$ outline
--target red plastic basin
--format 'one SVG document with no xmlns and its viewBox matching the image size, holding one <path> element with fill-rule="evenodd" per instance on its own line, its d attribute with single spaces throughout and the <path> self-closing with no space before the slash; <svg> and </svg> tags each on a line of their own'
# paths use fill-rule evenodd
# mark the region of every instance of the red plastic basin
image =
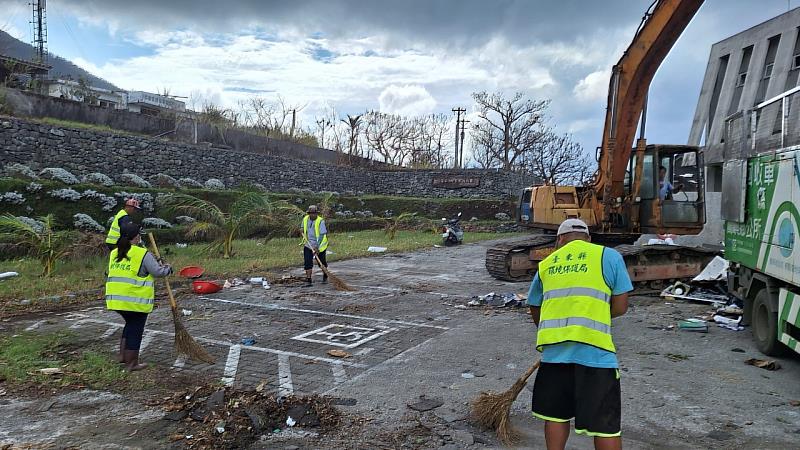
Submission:
<svg viewBox="0 0 800 450">
<path fill-rule="evenodd" d="M 221 285 L 211 281 L 206 281 L 196 280 L 192 282 L 192 287 L 193 291 L 197 294 L 211 294 L 219 291 L 223 288 Z"/>
<path fill-rule="evenodd" d="M 204 271 L 203 267 L 195 266 L 188 266 L 183 268 L 179 271 L 179 275 L 186 278 L 198 278 L 203 275 Z"/>
</svg>

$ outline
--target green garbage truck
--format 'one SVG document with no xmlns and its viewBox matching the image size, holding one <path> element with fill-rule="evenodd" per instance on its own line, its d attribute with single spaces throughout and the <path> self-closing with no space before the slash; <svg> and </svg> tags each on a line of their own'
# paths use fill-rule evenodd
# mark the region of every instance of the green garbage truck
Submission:
<svg viewBox="0 0 800 450">
<path fill-rule="evenodd" d="M 728 290 L 743 301 L 744 313 L 742 324 L 750 326 L 757 348 L 766 355 L 779 355 L 791 351 L 800 353 L 800 216 L 798 210 L 800 203 L 800 88 L 795 88 L 758 105 L 751 111 L 741 112 L 727 118 L 725 137 L 725 160 L 722 170 L 722 216 L 725 221 L 724 238 L 725 256 L 731 262 L 728 277 Z"/>
</svg>

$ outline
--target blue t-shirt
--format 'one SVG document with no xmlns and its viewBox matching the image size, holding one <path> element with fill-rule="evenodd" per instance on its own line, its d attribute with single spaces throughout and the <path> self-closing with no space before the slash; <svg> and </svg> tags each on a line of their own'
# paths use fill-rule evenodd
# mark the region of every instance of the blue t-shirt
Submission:
<svg viewBox="0 0 800 450">
<path fill-rule="evenodd" d="M 587 344 L 572 342 L 561 343 L 544 346 L 541 361 L 545 363 L 573 363 L 595 368 L 619 368 L 616 354 Z M 603 278 L 611 289 L 613 295 L 619 295 L 632 291 L 633 287 L 621 254 L 612 248 L 604 248 L 602 263 Z M 543 299 L 543 290 L 542 283 L 537 272 L 532 282 L 528 294 L 528 304 L 532 306 L 541 306 Z"/>
</svg>

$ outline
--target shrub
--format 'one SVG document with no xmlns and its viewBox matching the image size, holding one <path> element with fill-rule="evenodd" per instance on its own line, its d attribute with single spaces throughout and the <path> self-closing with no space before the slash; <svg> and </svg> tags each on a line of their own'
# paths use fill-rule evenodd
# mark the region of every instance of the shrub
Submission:
<svg viewBox="0 0 800 450">
<path fill-rule="evenodd" d="M 97 172 L 93 172 L 95 173 L 90 173 L 82 177 L 82 182 L 85 183 L 100 185 L 109 187 L 114 185 L 114 183 L 112 179 L 104 174 Z"/>
<path fill-rule="evenodd" d="M 34 193 L 38 192 L 42 189 L 42 185 L 33 181 L 26 186 L 26 191 L 30 193 Z"/>
<path fill-rule="evenodd" d="M 144 188 L 151 188 L 152 186 L 150 183 L 137 175 L 132 173 L 123 173 L 117 177 L 118 181 L 124 185 L 137 187 Z"/>
<path fill-rule="evenodd" d="M 204 188 L 203 184 L 193 179 L 188 177 L 183 177 L 185 178 L 180 178 L 178 181 L 180 187 L 185 188 Z"/>
<path fill-rule="evenodd" d="M 32 229 L 37 233 L 41 233 L 44 228 L 44 222 L 31 218 L 23 216 L 17 216 L 16 219 L 21 222 L 28 226 Z"/>
<path fill-rule="evenodd" d="M 5 165 L 5 175 L 12 178 L 32 180 L 36 180 L 39 178 L 33 170 L 29 166 L 22 164 L 16 163 Z"/>
<path fill-rule="evenodd" d="M 21 194 L 15 191 L 11 192 L 6 192 L 0 195 L 0 203 L 9 203 L 13 205 L 18 205 L 24 203 L 25 201 L 24 195 Z"/>
<path fill-rule="evenodd" d="M 180 216 L 175 217 L 175 222 L 180 225 L 190 224 L 196 222 L 196 219 L 192 217 L 184 215 L 180 215 Z"/>
<path fill-rule="evenodd" d="M 160 173 L 149 177 L 150 182 L 156 186 L 163 188 L 176 188 L 180 186 L 178 180 L 173 177 L 166 174 Z"/>
<path fill-rule="evenodd" d="M 78 201 L 81 197 L 80 193 L 70 188 L 65 188 L 49 191 L 48 194 L 52 197 L 57 199 L 70 201 L 74 202 Z"/>
<path fill-rule="evenodd" d="M 106 229 L 87 214 L 78 213 L 73 216 L 73 224 L 75 228 L 81 231 L 90 232 L 101 233 L 105 233 Z"/>
<path fill-rule="evenodd" d="M 207 180 L 204 184 L 204 188 L 211 190 L 224 190 L 225 186 L 223 182 L 218 179 L 212 178 Z"/>
<path fill-rule="evenodd" d="M 118 202 L 115 198 L 92 190 L 87 190 L 82 193 L 82 198 L 91 200 L 101 204 L 103 211 L 109 211 L 113 210 L 116 206 Z"/>
<path fill-rule="evenodd" d="M 78 178 L 68 171 L 62 168 L 44 168 L 39 174 L 40 177 L 57 181 L 61 182 L 68 185 L 78 184 L 79 182 Z"/>
<path fill-rule="evenodd" d="M 159 218 L 155 218 L 151 217 L 152 218 L 146 218 L 142 220 L 142 224 L 144 228 L 172 228 L 172 224 L 164 220 Z"/>
<path fill-rule="evenodd" d="M 149 193 L 131 193 L 123 191 L 114 193 L 114 197 L 118 199 L 118 201 L 124 203 L 128 199 L 133 198 L 138 200 L 143 212 L 152 212 L 154 208 L 153 196 Z"/>
<path fill-rule="evenodd" d="M 53 231 L 53 215 L 40 217 L 38 222 L 34 224 L 9 214 L 0 216 L 0 240 L 11 241 L 14 246 L 25 249 L 31 255 L 39 260 L 43 268 L 42 276 L 50 276 L 55 268 L 55 263 L 68 255 L 73 237 L 68 233 Z"/>
</svg>

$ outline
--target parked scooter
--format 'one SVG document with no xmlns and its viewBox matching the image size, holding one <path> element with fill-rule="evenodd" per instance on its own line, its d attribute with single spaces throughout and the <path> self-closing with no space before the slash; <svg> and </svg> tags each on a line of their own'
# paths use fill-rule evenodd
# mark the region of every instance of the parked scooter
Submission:
<svg viewBox="0 0 800 450">
<path fill-rule="evenodd" d="M 457 216 L 449 220 L 442 218 L 443 226 L 443 231 L 442 236 L 444 246 L 450 246 L 457 245 L 463 242 L 463 235 L 464 233 L 460 225 L 461 212 L 459 212 Z"/>
</svg>

